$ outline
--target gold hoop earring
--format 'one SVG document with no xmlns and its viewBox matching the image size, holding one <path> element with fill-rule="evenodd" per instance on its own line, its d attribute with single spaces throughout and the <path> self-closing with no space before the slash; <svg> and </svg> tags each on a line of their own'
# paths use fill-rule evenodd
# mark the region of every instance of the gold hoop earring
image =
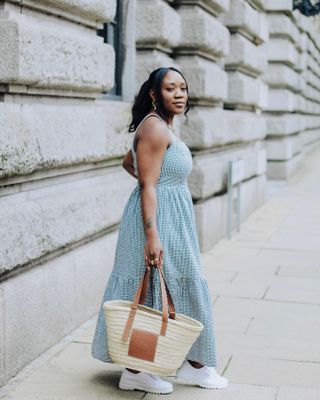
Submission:
<svg viewBox="0 0 320 400">
<path fill-rule="evenodd" d="M 154 100 L 152 100 L 153 111 L 154 110 L 156 110 L 157 109 L 156 105 L 156 101 Z"/>
</svg>

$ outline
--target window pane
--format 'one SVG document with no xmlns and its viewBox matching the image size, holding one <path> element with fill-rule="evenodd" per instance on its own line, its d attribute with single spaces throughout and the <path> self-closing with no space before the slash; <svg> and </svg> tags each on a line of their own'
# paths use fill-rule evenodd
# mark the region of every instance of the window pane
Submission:
<svg viewBox="0 0 320 400">
<path fill-rule="evenodd" d="M 122 18 L 121 17 L 121 8 L 120 1 L 117 1 L 117 11 L 113 22 L 105 23 L 103 29 L 97 31 L 97 34 L 103 38 L 105 43 L 112 45 L 115 51 L 115 83 L 113 88 L 107 93 L 109 94 L 121 96 L 122 63 L 123 65 L 123 53 L 121 33 Z"/>
</svg>

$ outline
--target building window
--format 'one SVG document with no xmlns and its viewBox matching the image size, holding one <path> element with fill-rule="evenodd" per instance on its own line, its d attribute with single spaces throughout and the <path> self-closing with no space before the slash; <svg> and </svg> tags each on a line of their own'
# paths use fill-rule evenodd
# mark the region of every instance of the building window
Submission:
<svg viewBox="0 0 320 400">
<path fill-rule="evenodd" d="M 122 80 L 123 58 L 123 52 L 122 29 L 122 14 L 121 1 L 117 0 L 117 9 L 115 17 L 113 21 L 108 23 L 104 23 L 103 29 L 97 31 L 98 35 L 103 37 L 105 43 L 111 44 L 115 51 L 115 81 L 114 87 L 110 91 L 106 93 L 106 97 L 117 97 L 117 98 L 122 96 Z"/>
</svg>

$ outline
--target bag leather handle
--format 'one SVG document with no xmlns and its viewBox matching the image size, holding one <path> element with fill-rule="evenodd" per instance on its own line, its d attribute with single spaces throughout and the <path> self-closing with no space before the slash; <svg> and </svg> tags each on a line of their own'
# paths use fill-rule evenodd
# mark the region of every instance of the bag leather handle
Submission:
<svg viewBox="0 0 320 400">
<path fill-rule="evenodd" d="M 139 304 L 143 305 L 145 303 L 147 295 L 147 291 L 150 278 L 150 274 L 151 270 L 150 266 L 147 266 L 145 275 L 143 281 L 142 289 L 141 294 L 139 301 Z M 175 319 L 175 314 L 176 314 L 172 298 L 164 276 L 163 270 L 162 268 L 158 270 L 161 275 L 165 284 L 166 292 L 168 300 L 168 304 L 170 317 L 171 319 Z"/>
<path fill-rule="evenodd" d="M 167 283 L 164 276 L 163 269 L 161 268 L 160 267 L 159 272 L 162 276 L 163 281 L 165 285 L 166 293 L 168 300 L 169 314 L 169 318 L 174 319 L 175 319 L 176 313 L 175 309 L 171 295 L 171 294 L 167 285 Z"/>
<path fill-rule="evenodd" d="M 139 304 L 141 305 L 145 303 L 147 292 L 148 285 L 150 278 L 150 267 L 148 264 L 146 267 L 145 273 L 138 288 L 131 306 L 130 312 L 127 321 L 122 337 L 122 341 L 127 341 L 132 328 L 137 309 Z M 161 289 L 162 303 L 162 323 L 161 328 L 160 335 L 165 336 L 167 328 L 168 322 L 168 303 L 169 305 L 169 316 L 171 319 L 175 319 L 175 311 L 173 303 L 172 298 L 167 285 L 165 281 L 163 272 L 161 264 L 153 266 L 158 270 L 160 282 Z"/>
</svg>

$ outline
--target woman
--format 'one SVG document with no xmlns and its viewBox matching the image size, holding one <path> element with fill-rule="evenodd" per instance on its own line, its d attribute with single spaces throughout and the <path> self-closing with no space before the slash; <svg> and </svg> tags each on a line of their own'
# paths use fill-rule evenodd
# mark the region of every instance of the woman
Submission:
<svg viewBox="0 0 320 400">
<path fill-rule="evenodd" d="M 211 297 L 202 267 L 191 194 L 187 184 L 187 179 L 192 169 L 192 157 L 187 145 L 175 135 L 172 126 L 174 115 L 188 112 L 188 85 L 181 72 L 172 67 L 155 69 L 141 88 L 132 108 L 132 120 L 128 131 L 135 131 L 132 147 L 123 160 L 123 166 L 138 182 L 125 207 L 120 225 L 115 257 L 114 267 L 108 282 L 102 302 L 92 345 L 92 356 L 106 362 L 112 362 L 107 352 L 105 323 L 102 305 L 104 301 L 120 299 L 132 301 L 145 269 L 145 264 L 162 264 L 165 277 L 174 302 L 176 312 L 188 315 L 202 322 L 205 327 L 191 348 L 184 362 L 176 374 L 179 379 L 201 387 L 214 389 L 226 387 L 228 383 L 227 379 L 218 375 L 215 370 L 216 364 L 216 355 L 211 306 Z M 160 394 L 172 393 L 172 384 L 162 379 L 158 376 L 125 368 L 122 373 L 119 384 L 120 389 L 131 390 L 137 389 Z M 153 274 L 151 280 L 152 286 L 148 291 L 146 305 L 161 310 L 161 299 L 158 274 Z"/>
</svg>

